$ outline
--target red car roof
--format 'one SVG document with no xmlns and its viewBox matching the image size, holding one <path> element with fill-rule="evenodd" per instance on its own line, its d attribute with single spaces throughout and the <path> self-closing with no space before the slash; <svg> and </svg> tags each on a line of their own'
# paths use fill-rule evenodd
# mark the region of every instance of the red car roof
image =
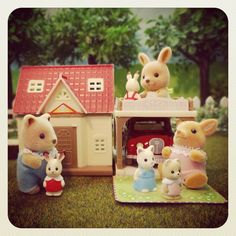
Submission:
<svg viewBox="0 0 236 236">
<path fill-rule="evenodd" d="M 89 65 L 71 66 L 67 65 L 61 66 L 25 66 L 21 68 L 13 111 L 15 114 L 36 114 L 40 106 L 44 101 L 49 93 L 53 88 L 61 74 L 65 82 L 83 106 L 87 113 L 112 113 L 114 109 L 114 70 L 113 65 L 107 65 Z M 88 91 L 87 86 L 87 78 L 103 78 L 104 82 L 104 90 L 98 92 Z M 42 92 L 34 93 L 28 93 L 27 91 L 30 80 L 44 80 L 44 87 Z"/>
</svg>

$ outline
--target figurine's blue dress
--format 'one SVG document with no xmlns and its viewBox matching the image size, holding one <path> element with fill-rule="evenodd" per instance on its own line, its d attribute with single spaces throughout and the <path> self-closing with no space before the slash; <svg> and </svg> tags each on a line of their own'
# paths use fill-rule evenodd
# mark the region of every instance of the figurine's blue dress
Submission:
<svg viewBox="0 0 236 236">
<path fill-rule="evenodd" d="M 134 189 L 138 191 L 142 191 L 144 189 L 148 189 L 146 190 L 153 191 L 155 187 L 156 188 L 155 174 L 154 169 L 150 169 L 146 170 L 147 169 L 140 168 L 140 170 L 139 175 L 137 180 L 135 180 L 133 185 Z"/>
</svg>

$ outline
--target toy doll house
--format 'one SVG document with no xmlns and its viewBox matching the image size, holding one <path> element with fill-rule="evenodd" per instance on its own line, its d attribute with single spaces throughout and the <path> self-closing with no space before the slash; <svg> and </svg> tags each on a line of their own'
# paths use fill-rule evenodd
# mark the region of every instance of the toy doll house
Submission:
<svg viewBox="0 0 236 236">
<path fill-rule="evenodd" d="M 13 110 L 17 117 L 18 129 L 20 133 L 23 116 L 27 114 L 39 115 L 45 113 L 50 113 L 52 125 L 54 126 L 58 139 L 57 149 L 60 151 L 65 150 L 67 156 L 63 161 L 64 173 L 72 175 L 112 175 L 112 115 L 114 107 L 114 76 L 113 65 L 85 65 L 81 66 L 25 66 L 21 68 L 17 91 Z M 22 141 L 19 139 L 19 146 L 22 147 Z"/>
</svg>

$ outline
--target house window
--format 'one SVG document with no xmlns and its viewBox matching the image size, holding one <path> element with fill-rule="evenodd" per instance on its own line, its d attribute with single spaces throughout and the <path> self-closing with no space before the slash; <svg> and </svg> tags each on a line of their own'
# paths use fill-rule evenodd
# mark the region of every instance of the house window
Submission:
<svg viewBox="0 0 236 236">
<path fill-rule="evenodd" d="M 93 92 L 102 92 L 104 89 L 104 82 L 102 78 L 92 78 L 88 79 L 88 91 Z"/>
<path fill-rule="evenodd" d="M 65 89 L 63 89 L 57 94 L 56 99 L 56 100 L 61 101 L 70 100 L 70 97 L 67 90 Z"/>
<path fill-rule="evenodd" d="M 106 151 L 106 141 L 104 136 L 102 135 L 98 135 L 94 137 L 94 152 L 99 153 L 107 152 Z"/>
<path fill-rule="evenodd" d="M 30 80 L 28 86 L 27 92 L 30 93 L 39 93 L 43 91 L 44 85 L 44 80 Z"/>
</svg>

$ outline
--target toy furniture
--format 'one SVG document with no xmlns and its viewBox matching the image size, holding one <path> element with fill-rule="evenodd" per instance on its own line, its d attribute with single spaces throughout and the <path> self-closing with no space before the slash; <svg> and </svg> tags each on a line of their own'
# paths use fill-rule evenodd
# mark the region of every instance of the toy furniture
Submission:
<svg viewBox="0 0 236 236">
<path fill-rule="evenodd" d="M 19 148 L 22 149 L 21 130 L 23 115 L 28 114 L 39 115 L 48 112 L 51 116 L 51 122 L 55 130 L 58 140 L 57 148 L 59 152 L 65 150 L 66 157 L 63 161 L 63 173 L 73 175 L 112 175 L 112 116 L 114 108 L 114 72 L 113 65 L 85 65 L 81 66 L 25 66 L 21 68 L 14 106 L 13 110 L 17 117 L 17 122 L 19 134 Z"/>
</svg>

